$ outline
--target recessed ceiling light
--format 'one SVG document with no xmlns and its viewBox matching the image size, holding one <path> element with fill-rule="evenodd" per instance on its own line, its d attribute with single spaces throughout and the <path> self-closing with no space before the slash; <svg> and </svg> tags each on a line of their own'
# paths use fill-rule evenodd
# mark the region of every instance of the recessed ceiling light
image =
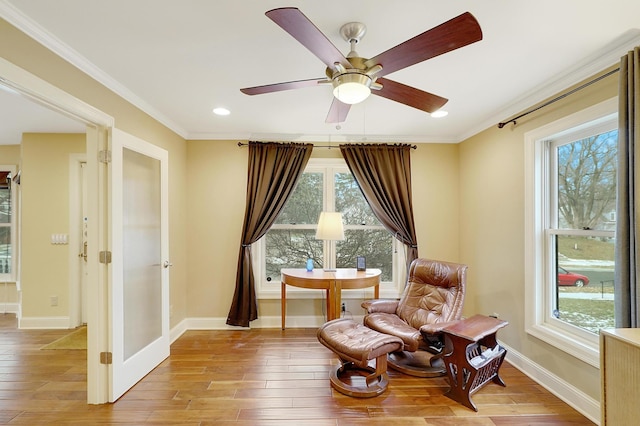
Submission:
<svg viewBox="0 0 640 426">
<path fill-rule="evenodd" d="M 443 110 L 438 110 L 432 113 L 431 112 L 431 117 L 436 118 L 440 118 L 444 117 L 448 115 L 448 112 Z"/>
<path fill-rule="evenodd" d="M 229 113 L 231 112 L 227 109 L 222 107 L 218 107 L 213 109 L 213 113 L 217 115 L 224 116 L 231 114 Z"/>
</svg>

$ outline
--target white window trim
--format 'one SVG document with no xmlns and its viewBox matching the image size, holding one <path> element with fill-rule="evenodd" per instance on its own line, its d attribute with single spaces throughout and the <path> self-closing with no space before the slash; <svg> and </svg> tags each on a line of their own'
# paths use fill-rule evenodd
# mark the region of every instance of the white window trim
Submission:
<svg viewBox="0 0 640 426">
<path fill-rule="evenodd" d="M 597 368 L 600 363 L 598 337 L 563 322 L 550 317 L 546 313 L 547 307 L 551 305 L 551 294 L 542 284 L 551 272 L 545 270 L 545 239 L 551 237 L 545 228 L 543 211 L 548 208 L 545 193 L 548 184 L 546 180 L 548 175 L 547 170 L 543 170 L 547 146 L 545 141 L 552 136 L 560 136 L 568 129 L 573 129 L 600 119 L 605 120 L 617 112 L 619 98 L 615 97 L 548 124 L 525 134 L 525 237 L 524 263 L 525 279 L 525 330 L 531 335 Z"/>
<path fill-rule="evenodd" d="M 10 231 L 11 239 L 10 243 L 11 247 L 11 273 L 0 273 L 0 281 L 5 282 L 15 282 L 17 278 L 16 270 L 17 262 L 16 258 L 17 256 L 17 247 L 16 230 L 17 212 L 16 203 L 17 203 L 15 183 L 12 182 L 10 190 L 11 204 L 11 218 Z M 0 165 L 0 170 L 10 172 L 12 177 L 15 177 L 16 171 L 16 167 L 13 165 Z"/>
<path fill-rule="evenodd" d="M 406 278 L 406 269 L 405 265 L 406 249 L 398 240 L 393 238 L 393 282 L 380 282 L 380 298 L 398 299 L 404 289 Z M 323 171 L 329 168 L 333 169 L 349 171 L 343 158 L 311 158 L 304 171 Z M 263 237 L 251 246 L 254 277 L 265 277 L 264 265 L 265 239 Z M 281 283 L 267 282 L 259 278 L 256 282 L 257 299 L 281 299 Z M 316 299 L 324 297 L 324 293 L 313 290 L 292 287 L 287 289 L 287 299 Z M 373 288 L 366 288 L 357 290 L 350 290 L 343 292 L 342 299 L 373 299 Z M 327 199 L 327 193 L 323 196 Z"/>
</svg>

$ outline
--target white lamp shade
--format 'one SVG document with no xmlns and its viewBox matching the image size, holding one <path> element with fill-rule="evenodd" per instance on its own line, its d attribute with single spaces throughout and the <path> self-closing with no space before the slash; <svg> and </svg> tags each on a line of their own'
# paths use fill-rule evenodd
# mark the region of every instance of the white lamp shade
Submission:
<svg viewBox="0 0 640 426">
<path fill-rule="evenodd" d="M 368 87 L 358 83 L 344 83 L 334 89 L 333 94 L 337 98 L 342 102 L 348 104 L 355 104 L 359 103 L 363 101 L 370 95 L 371 91 Z"/>
<path fill-rule="evenodd" d="M 316 239 L 325 240 L 345 240 L 342 218 L 342 214 L 338 212 L 321 212 L 318 222 L 316 235 Z"/>
</svg>

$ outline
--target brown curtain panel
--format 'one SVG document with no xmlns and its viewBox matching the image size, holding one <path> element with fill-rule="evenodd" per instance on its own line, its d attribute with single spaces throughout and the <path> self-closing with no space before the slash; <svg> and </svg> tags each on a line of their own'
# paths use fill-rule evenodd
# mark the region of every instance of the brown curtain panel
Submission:
<svg viewBox="0 0 640 426">
<path fill-rule="evenodd" d="M 235 292 L 226 323 L 230 325 L 248 327 L 250 322 L 257 319 L 257 300 L 255 290 L 255 281 L 252 269 L 251 245 L 261 238 L 271 227 L 291 194 L 309 159 L 313 148 L 313 144 L 273 143 L 250 142 L 248 150 L 248 177 L 246 203 L 241 245 L 239 251 Z"/>
<path fill-rule="evenodd" d="M 412 261 L 418 257 L 418 249 L 414 221 L 412 200 L 410 154 L 411 146 L 407 144 L 397 144 L 393 145 L 385 144 L 349 144 L 340 146 L 341 152 L 348 166 L 368 203 L 376 216 L 386 228 L 398 239 L 408 247 L 406 263 L 408 268 Z"/>
<path fill-rule="evenodd" d="M 640 176 L 636 159 L 640 158 L 640 46 L 621 58 L 620 69 L 619 100 L 618 166 L 617 195 L 617 207 L 614 290 L 615 294 L 615 326 L 619 328 L 640 327 L 640 286 L 638 274 L 640 270 L 639 244 L 640 232 L 638 220 L 640 196 Z"/>
</svg>

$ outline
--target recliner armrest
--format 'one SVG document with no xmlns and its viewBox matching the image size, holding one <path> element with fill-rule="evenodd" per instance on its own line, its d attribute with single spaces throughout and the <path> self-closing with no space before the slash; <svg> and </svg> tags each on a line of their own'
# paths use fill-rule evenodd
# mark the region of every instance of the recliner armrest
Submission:
<svg viewBox="0 0 640 426">
<path fill-rule="evenodd" d="M 442 333 L 443 329 L 460 321 L 461 320 L 456 320 L 452 321 L 442 322 L 438 323 L 426 324 L 420 327 L 420 331 L 422 335 L 434 335 Z"/>
<path fill-rule="evenodd" d="M 370 300 L 365 300 L 361 305 L 369 314 L 379 312 L 393 314 L 395 313 L 398 306 L 398 300 L 382 299 L 374 299 Z"/>
</svg>

